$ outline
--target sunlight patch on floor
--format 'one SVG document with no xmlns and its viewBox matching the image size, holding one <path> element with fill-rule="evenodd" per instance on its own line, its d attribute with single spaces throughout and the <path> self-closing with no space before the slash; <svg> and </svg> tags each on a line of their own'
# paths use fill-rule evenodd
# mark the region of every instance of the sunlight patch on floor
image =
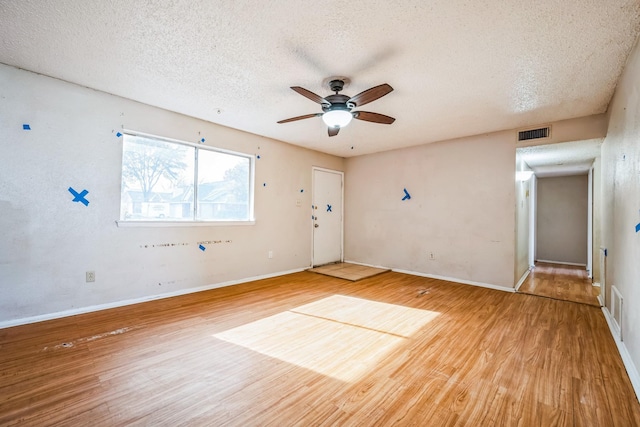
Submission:
<svg viewBox="0 0 640 427">
<path fill-rule="evenodd" d="M 440 313 L 341 295 L 334 295 L 318 301 L 308 304 L 235 328 L 213 335 L 218 339 L 247 348 L 251 350 L 331 377 L 342 381 L 351 382 L 373 369 L 378 361 L 417 331 L 436 317 Z"/>
</svg>

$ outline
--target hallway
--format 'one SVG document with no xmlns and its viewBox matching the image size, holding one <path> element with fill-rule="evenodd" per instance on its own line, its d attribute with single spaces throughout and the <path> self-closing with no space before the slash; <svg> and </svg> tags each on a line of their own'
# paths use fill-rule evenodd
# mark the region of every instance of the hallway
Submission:
<svg viewBox="0 0 640 427">
<path fill-rule="evenodd" d="M 597 297 L 599 293 L 599 288 L 593 286 L 583 266 L 577 266 L 560 264 L 540 263 L 536 265 L 518 291 L 521 293 L 546 297 L 559 300 L 581 303 L 600 307 Z"/>
</svg>

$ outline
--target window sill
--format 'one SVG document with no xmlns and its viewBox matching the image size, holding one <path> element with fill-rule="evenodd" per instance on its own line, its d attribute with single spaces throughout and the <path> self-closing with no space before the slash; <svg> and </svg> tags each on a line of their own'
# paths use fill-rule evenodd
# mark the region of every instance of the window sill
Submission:
<svg viewBox="0 0 640 427">
<path fill-rule="evenodd" d="M 147 221 L 117 220 L 115 222 L 118 228 L 137 227 L 194 227 L 211 226 L 215 227 L 220 226 L 250 226 L 255 225 L 255 220 L 245 221 Z"/>
</svg>

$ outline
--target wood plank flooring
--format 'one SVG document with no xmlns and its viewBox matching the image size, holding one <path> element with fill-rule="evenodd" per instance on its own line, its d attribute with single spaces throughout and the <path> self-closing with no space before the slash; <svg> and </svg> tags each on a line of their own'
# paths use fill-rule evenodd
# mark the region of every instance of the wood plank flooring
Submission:
<svg viewBox="0 0 640 427">
<path fill-rule="evenodd" d="M 153 302 L 0 330 L 0 425 L 122 426 L 127 425 L 160 426 L 375 426 L 398 425 L 433 426 L 640 426 L 640 408 L 600 309 L 591 306 L 440 281 L 391 272 L 355 282 L 304 272 L 295 274 Z"/>
<path fill-rule="evenodd" d="M 525 281 L 520 288 L 519 292 L 551 298 L 597 306 L 601 306 L 597 298 L 599 292 L 599 288 L 593 286 L 584 267 L 560 264 L 542 263 L 538 262 Z"/>
</svg>

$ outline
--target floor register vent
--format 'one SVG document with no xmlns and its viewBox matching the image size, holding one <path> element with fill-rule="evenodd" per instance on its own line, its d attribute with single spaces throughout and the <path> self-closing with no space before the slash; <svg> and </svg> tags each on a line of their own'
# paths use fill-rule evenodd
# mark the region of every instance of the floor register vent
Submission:
<svg viewBox="0 0 640 427">
<path fill-rule="evenodd" d="M 615 286 L 611 286 L 611 317 L 613 318 L 614 324 L 617 330 L 615 331 L 618 333 L 618 337 L 622 342 L 623 338 L 622 324 L 623 302 L 623 298 L 621 294 Z"/>
</svg>

